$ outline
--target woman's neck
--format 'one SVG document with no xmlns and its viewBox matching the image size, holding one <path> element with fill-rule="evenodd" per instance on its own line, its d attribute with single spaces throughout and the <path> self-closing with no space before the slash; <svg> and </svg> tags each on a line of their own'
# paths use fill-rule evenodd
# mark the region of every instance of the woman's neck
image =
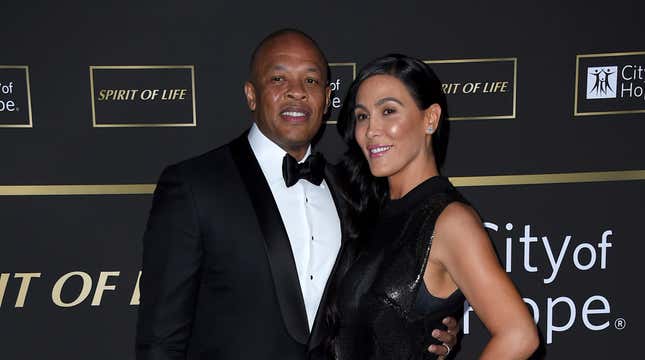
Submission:
<svg viewBox="0 0 645 360">
<path fill-rule="evenodd" d="M 433 158 L 431 161 L 426 161 L 420 166 L 410 166 L 414 164 L 408 164 L 407 169 L 403 169 L 397 173 L 388 177 L 389 189 L 389 195 L 390 199 L 398 199 L 406 195 L 411 190 L 431 177 L 440 175 Z"/>
</svg>

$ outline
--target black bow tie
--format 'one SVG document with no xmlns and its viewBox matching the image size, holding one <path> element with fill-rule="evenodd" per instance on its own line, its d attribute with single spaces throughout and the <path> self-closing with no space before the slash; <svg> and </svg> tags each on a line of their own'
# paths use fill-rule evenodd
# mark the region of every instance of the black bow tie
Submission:
<svg viewBox="0 0 645 360">
<path fill-rule="evenodd" d="M 323 179 L 324 173 L 324 169 L 326 162 L 322 154 L 318 153 L 312 154 L 302 163 L 298 163 L 292 156 L 287 153 L 283 159 L 282 170 L 284 180 L 287 187 L 290 187 L 297 183 L 299 179 L 304 179 L 315 185 L 320 185 Z"/>
</svg>

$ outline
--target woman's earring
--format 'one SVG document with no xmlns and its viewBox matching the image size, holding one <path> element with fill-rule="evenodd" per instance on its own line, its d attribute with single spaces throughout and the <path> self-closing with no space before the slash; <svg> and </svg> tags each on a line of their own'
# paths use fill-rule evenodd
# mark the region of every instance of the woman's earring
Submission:
<svg viewBox="0 0 645 360">
<path fill-rule="evenodd" d="M 426 130 L 427 135 L 428 134 L 432 134 L 434 130 L 433 126 L 431 125 L 429 125 Z"/>
</svg>

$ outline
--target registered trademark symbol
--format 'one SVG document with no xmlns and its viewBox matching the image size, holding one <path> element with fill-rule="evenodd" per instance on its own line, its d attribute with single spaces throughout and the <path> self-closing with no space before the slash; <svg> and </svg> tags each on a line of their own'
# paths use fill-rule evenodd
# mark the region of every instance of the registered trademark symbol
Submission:
<svg viewBox="0 0 645 360">
<path fill-rule="evenodd" d="M 618 330 L 623 330 L 626 326 L 626 320 L 622 318 L 617 318 L 614 323 L 615 328 Z"/>
</svg>

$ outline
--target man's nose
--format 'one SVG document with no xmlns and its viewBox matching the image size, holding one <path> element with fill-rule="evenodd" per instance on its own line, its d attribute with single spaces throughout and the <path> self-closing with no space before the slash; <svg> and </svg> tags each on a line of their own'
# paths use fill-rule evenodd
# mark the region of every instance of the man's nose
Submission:
<svg viewBox="0 0 645 360">
<path fill-rule="evenodd" d="M 303 100 L 306 99 L 307 95 L 306 91 L 302 83 L 298 82 L 291 82 L 289 85 L 287 93 L 287 97 L 291 99 L 299 100 Z"/>
</svg>

